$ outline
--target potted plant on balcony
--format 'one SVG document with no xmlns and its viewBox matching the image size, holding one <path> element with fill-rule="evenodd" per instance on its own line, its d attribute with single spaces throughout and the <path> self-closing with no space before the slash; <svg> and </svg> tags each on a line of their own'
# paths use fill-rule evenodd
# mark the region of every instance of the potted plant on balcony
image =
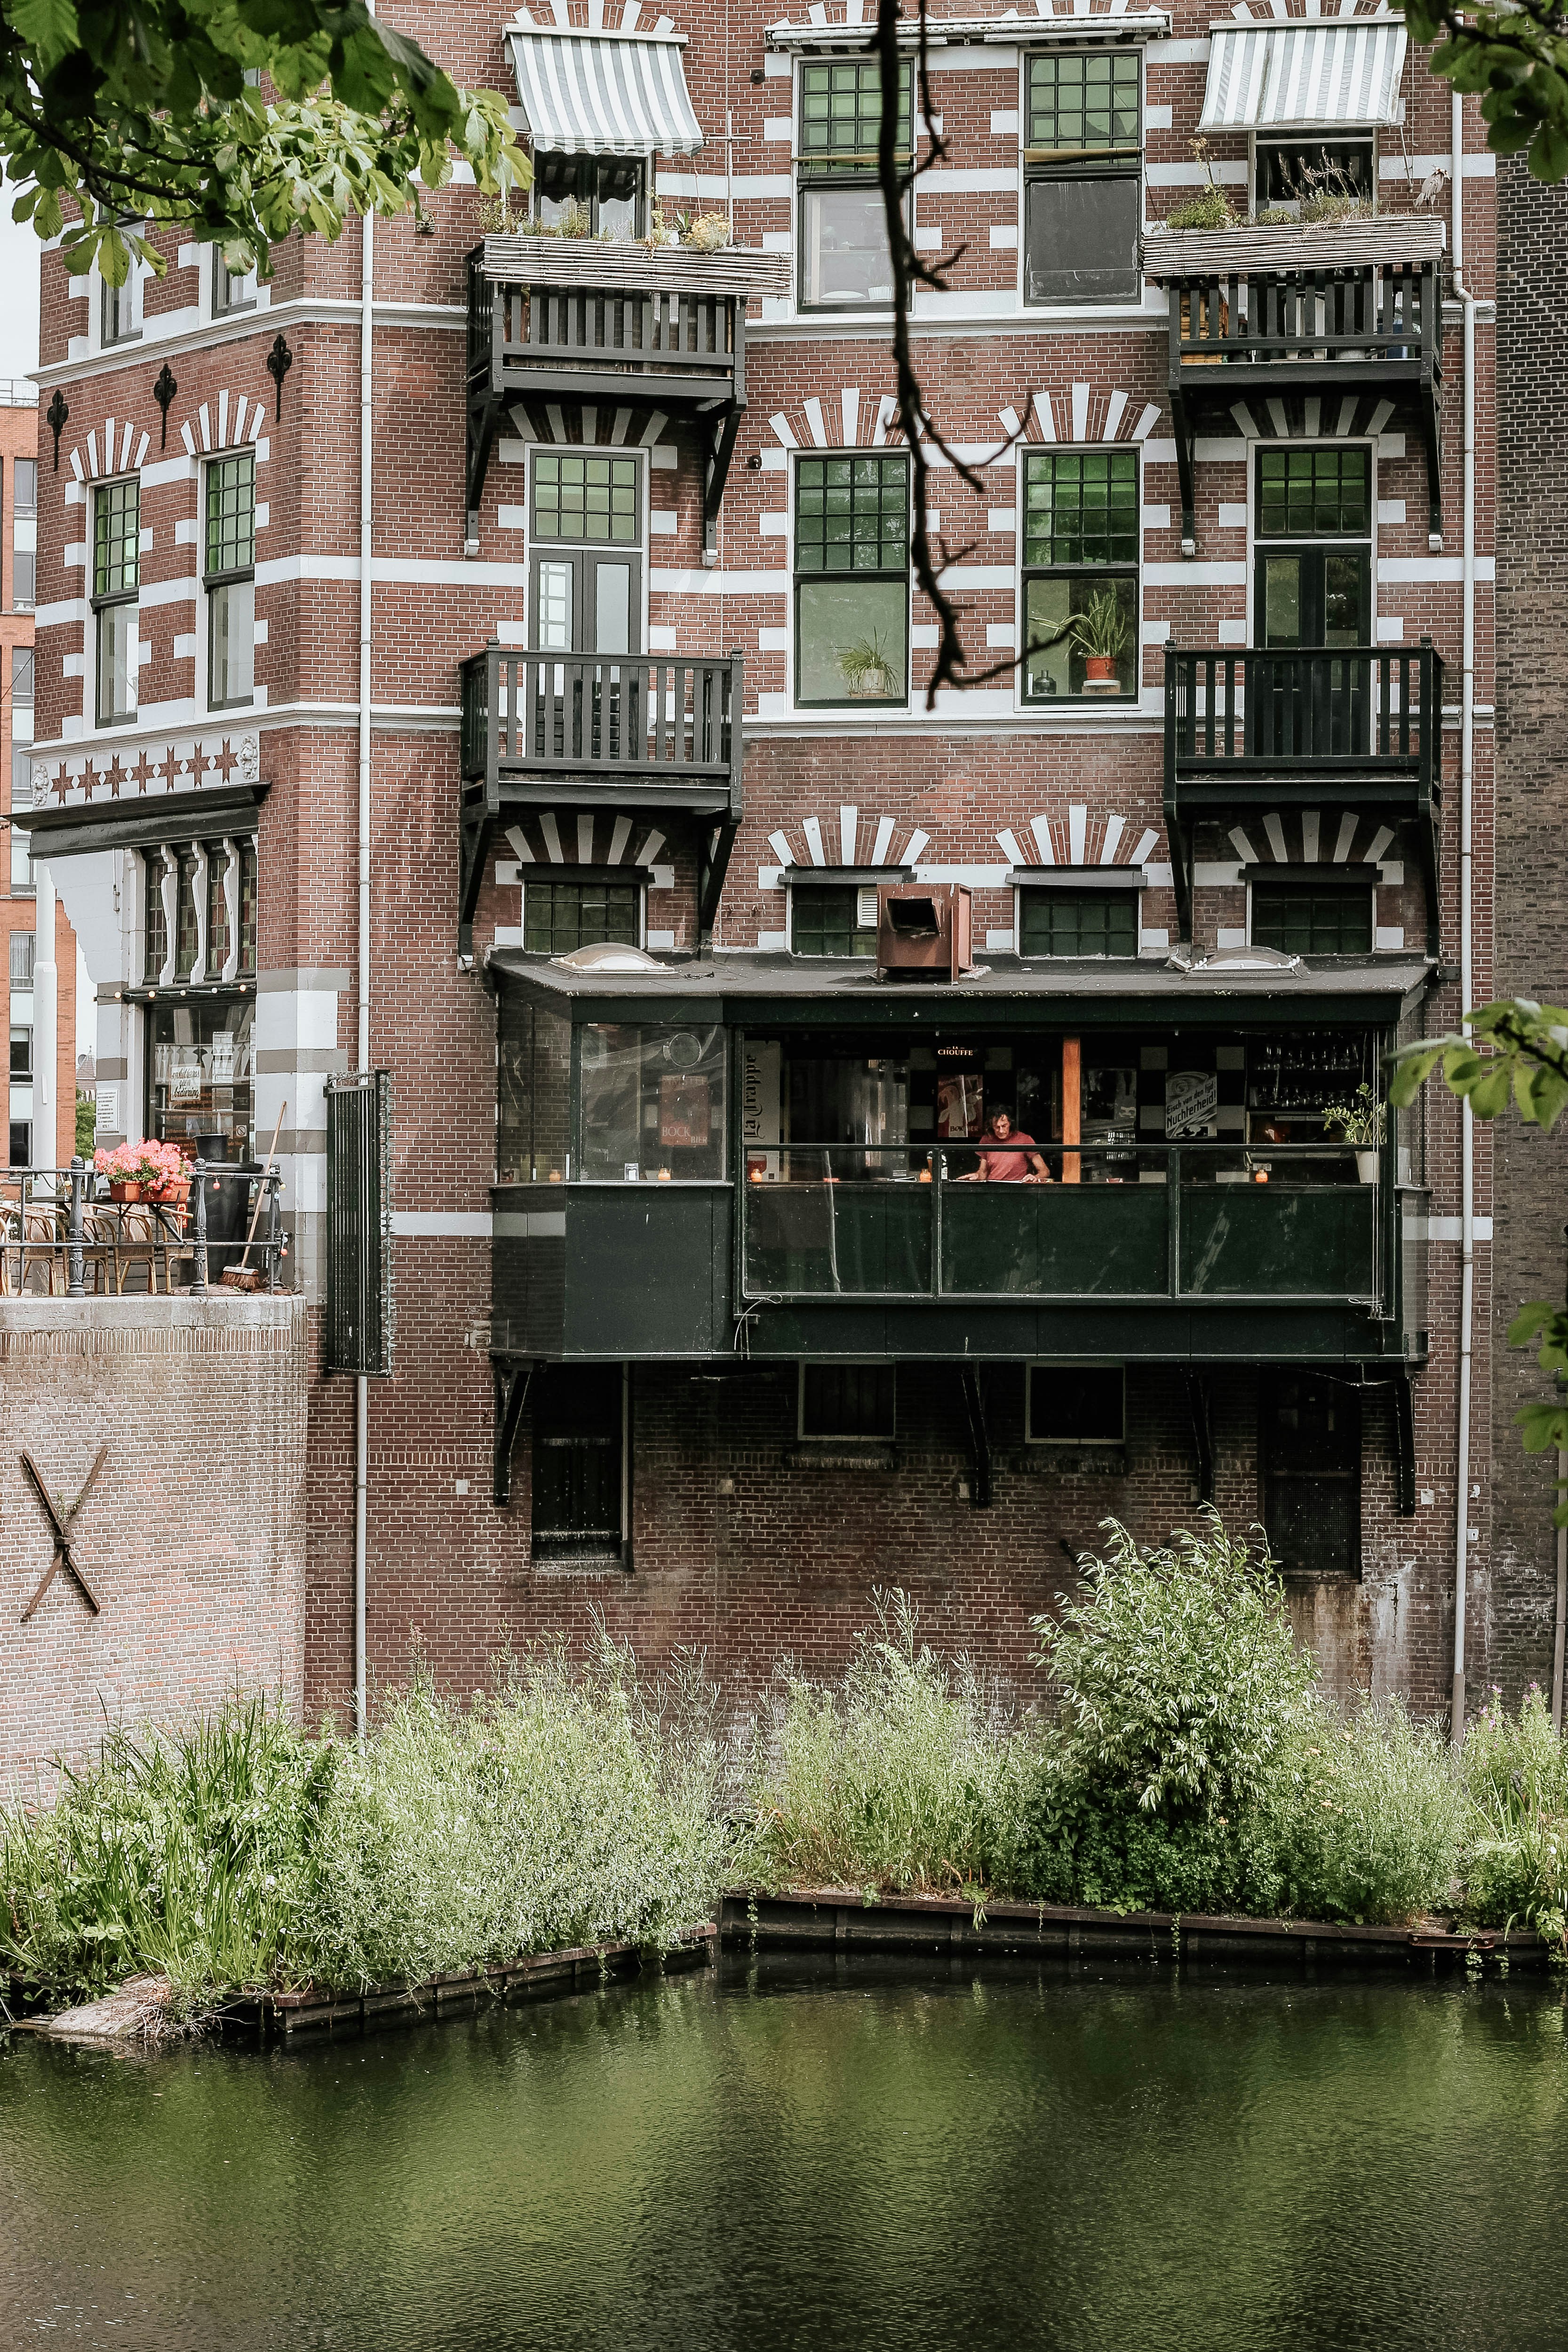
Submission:
<svg viewBox="0 0 1568 2352">
<path fill-rule="evenodd" d="M 137 1202 L 141 1197 L 142 1141 L 125 1141 L 112 1149 L 99 1148 L 92 1156 L 95 1173 L 107 1181 L 110 1201 L 119 1203 Z"/>
<path fill-rule="evenodd" d="M 898 688 L 881 634 L 873 631 L 870 635 L 836 649 L 840 667 L 851 695 L 855 698 L 893 699 L 897 696 Z"/>
<path fill-rule="evenodd" d="M 1131 626 L 1114 589 L 1095 591 L 1082 612 L 1072 616 L 1069 633 L 1085 665 L 1085 693 L 1116 693 L 1121 690 L 1116 667 L 1129 642 Z"/>
<path fill-rule="evenodd" d="M 1377 1182 L 1381 1147 L 1385 1139 L 1386 1105 L 1375 1097 L 1371 1086 L 1364 1081 L 1350 1104 L 1326 1106 L 1323 1114 L 1325 1130 L 1337 1128 L 1342 1139 L 1354 1150 L 1358 1179 L 1364 1185 Z"/>
<path fill-rule="evenodd" d="M 191 1188 L 190 1163 L 176 1144 L 148 1139 L 140 1147 L 143 1155 L 141 1175 L 143 1197 L 164 1205 L 181 1205 L 188 1201 Z"/>
</svg>

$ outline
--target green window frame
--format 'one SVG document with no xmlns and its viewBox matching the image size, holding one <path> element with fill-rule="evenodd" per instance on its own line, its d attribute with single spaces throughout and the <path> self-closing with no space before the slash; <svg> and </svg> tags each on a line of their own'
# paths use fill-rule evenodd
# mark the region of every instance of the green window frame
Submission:
<svg viewBox="0 0 1568 2352">
<path fill-rule="evenodd" d="M 1304 879 L 1276 882 L 1253 881 L 1250 895 L 1250 943 L 1295 955 L 1370 955 L 1375 939 L 1374 889 L 1369 884 L 1338 885 Z"/>
<path fill-rule="evenodd" d="M 1029 305 L 1052 306 L 1136 300 L 1141 284 L 1138 247 L 1142 230 L 1142 60 L 1136 49 L 1056 48 L 1030 55 L 1026 70 L 1023 295 Z"/>
<path fill-rule="evenodd" d="M 246 708 L 254 701 L 256 512 L 256 458 L 248 449 L 212 458 L 205 467 L 204 586 L 207 598 L 207 701 L 211 709 Z"/>
<path fill-rule="evenodd" d="M 255 571 L 256 467 L 254 452 L 248 450 L 210 460 L 206 468 L 206 575 L 209 585 L 216 579 Z"/>
<path fill-rule="evenodd" d="M 1092 451 L 1028 451 L 1021 478 L 1022 527 L 1023 698 L 1030 703 L 1084 698 L 1135 699 L 1140 679 L 1138 572 L 1141 540 L 1141 487 L 1136 452 L 1113 449 Z M 1091 674 L 1091 662 L 1103 663 L 1109 646 L 1113 669 Z"/>
<path fill-rule="evenodd" d="M 1029 58 L 1026 159 L 1029 163 L 1110 158 L 1136 162 L 1141 155 L 1141 55 L 1136 49 L 1061 48 L 1034 53 Z"/>
<path fill-rule="evenodd" d="M 800 71 L 798 157 L 803 174 L 819 169 L 854 170 L 875 175 L 882 116 L 880 64 L 873 59 L 805 60 Z M 906 163 L 913 155 L 914 60 L 905 65 L 900 100 L 897 144 L 898 159 Z"/>
<path fill-rule="evenodd" d="M 901 706 L 907 700 L 909 605 L 909 467 L 906 456 L 857 453 L 797 458 L 794 496 L 795 700 L 799 707 Z"/>
<path fill-rule="evenodd" d="M 641 535 L 639 459 L 630 456 L 591 456 L 539 450 L 534 458 L 530 530 L 532 539 L 588 544 L 638 544 Z"/>
<path fill-rule="evenodd" d="M 1061 889 L 1025 887 L 1019 889 L 1018 950 L 1021 956 L 1133 958 L 1139 952 L 1140 894 L 1136 889 Z"/>
<path fill-rule="evenodd" d="M 853 884 L 791 885 L 789 904 L 791 952 L 798 955 L 846 959 L 875 957 L 877 939 L 877 922 L 862 923 L 859 918 L 862 887 Z M 873 885 L 869 895 L 874 904 Z"/>
<path fill-rule="evenodd" d="M 93 599 L 96 634 L 95 671 L 96 722 L 100 727 L 129 723 L 134 718 L 136 704 L 136 623 L 140 580 L 140 482 L 136 476 L 98 485 L 93 494 Z"/>
<path fill-rule="evenodd" d="M 524 949 L 528 952 L 559 955 L 586 945 L 612 944 L 640 946 L 642 935 L 641 884 L 528 879 L 524 885 Z"/>
<path fill-rule="evenodd" d="M 1259 451 L 1257 482 L 1257 536 L 1271 539 L 1369 538 L 1372 521 L 1371 449 L 1364 444 L 1342 447 L 1270 448 Z"/>
</svg>

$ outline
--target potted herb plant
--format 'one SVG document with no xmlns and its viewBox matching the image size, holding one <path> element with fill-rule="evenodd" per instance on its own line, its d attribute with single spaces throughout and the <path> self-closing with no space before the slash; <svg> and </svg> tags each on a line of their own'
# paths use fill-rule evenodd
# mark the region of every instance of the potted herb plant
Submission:
<svg viewBox="0 0 1568 2352">
<path fill-rule="evenodd" d="M 1323 1114 L 1325 1129 L 1338 1128 L 1343 1141 L 1354 1150 L 1358 1179 L 1364 1185 L 1377 1182 L 1381 1147 L 1385 1139 L 1386 1106 L 1375 1097 L 1371 1086 L 1364 1081 L 1349 1104 L 1326 1106 Z"/>
<path fill-rule="evenodd" d="M 1084 661 L 1086 691 L 1120 691 L 1115 669 L 1131 636 L 1130 625 L 1114 589 L 1095 591 L 1082 612 L 1073 616 L 1070 631 L 1073 642 Z"/>
<path fill-rule="evenodd" d="M 836 649 L 841 670 L 852 696 L 859 698 L 893 699 L 899 692 L 881 635 L 874 632 L 870 635 Z"/>
</svg>

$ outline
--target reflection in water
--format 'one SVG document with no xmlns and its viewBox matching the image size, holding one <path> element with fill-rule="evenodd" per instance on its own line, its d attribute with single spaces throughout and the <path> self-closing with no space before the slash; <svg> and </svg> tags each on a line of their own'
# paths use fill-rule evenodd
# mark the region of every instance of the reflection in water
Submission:
<svg viewBox="0 0 1568 2352">
<path fill-rule="evenodd" d="M 13 2036 L 0 2068 L 0 2188 L 6 2224 L 0 2340 L 210 2352 L 511 2352 L 511 2347 L 932 2347 L 991 2341 L 1067 2347 L 1534 2347 L 1563 2341 L 1568 2253 L 1558 2219 L 1568 2178 L 1563 1993 L 1557 1988 L 1151 1979 L 1145 1972 L 956 1971 L 727 1962 L 719 1979 L 683 1977 L 297 2053 L 210 2050 L 119 2060 Z"/>
</svg>

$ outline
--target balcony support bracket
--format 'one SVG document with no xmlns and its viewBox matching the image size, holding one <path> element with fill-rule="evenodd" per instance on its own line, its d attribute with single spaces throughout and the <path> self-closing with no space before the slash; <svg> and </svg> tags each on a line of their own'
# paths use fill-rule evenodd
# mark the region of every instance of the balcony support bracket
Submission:
<svg viewBox="0 0 1568 2352">
<path fill-rule="evenodd" d="M 1429 793 L 1422 793 L 1416 825 L 1416 849 L 1422 871 L 1427 917 L 1426 946 L 1427 956 L 1437 959 L 1440 954 L 1440 908 L 1438 866 L 1438 822 L 1437 806 Z"/>
<path fill-rule="evenodd" d="M 961 1368 L 960 1379 L 968 1430 L 971 1462 L 970 1498 L 973 1508 L 988 1508 L 993 1505 L 992 1466 L 990 1443 L 986 1424 L 977 1368 L 967 1363 Z"/>
<path fill-rule="evenodd" d="M 1438 388 L 1428 368 L 1423 370 L 1419 386 L 1418 410 L 1427 482 L 1429 545 L 1440 549 L 1443 539 L 1440 408 Z"/>
<path fill-rule="evenodd" d="M 508 1507 L 511 1500 L 511 1460 L 534 1367 L 532 1363 L 506 1358 L 492 1358 L 495 1397 L 493 1469 L 493 1500 L 497 1509 Z"/>
<path fill-rule="evenodd" d="M 475 915 L 483 880 L 486 859 L 495 829 L 497 813 L 485 803 L 477 808 L 465 808 L 460 822 L 460 899 L 458 919 L 458 958 L 472 960 Z"/>
<path fill-rule="evenodd" d="M 728 816 L 706 839 L 699 853 L 698 876 L 697 924 L 700 953 L 706 954 L 738 827 L 738 820 Z"/>
<path fill-rule="evenodd" d="M 1215 1484 L 1210 1386 L 1207 1371 L 1199 1368 L 1185 1368 L 1183 1377 L 1193 1435 L 1199 1504 L 1213 1504 Z"/>
<path fill-rule="evenodd" d="M 477 554 L 479 515 L 489 462 L 505 409 L 505 402 L 493 382 L 470 389 L 468 406 L 465 480 L 465 552 Z"/>
<path fill-rule="evenodd" d="M 1196 557 L 1196 424 L 1181 384 L 1176 346 L 1179 331 L 1179 307 L 1173 299 L 1173 353 L 1169 390 L 1182 514 L 1181 528 L 1181 551 L 1183 558 Z"/>
<path fill-rule="evenodd" d="M 703 560 L 706 566 L 713 566 L 717 562 L 717 524 L 730 466 L 742 419 L 747 404 L 743 395 L 728 402 L 708 424 L 708 446 L 704 490 L 704 528 Z M 737 341 L 742 331 L 737 320 Z M 737 362 L 737 391 L 740 379 Z"/>
</svg>

